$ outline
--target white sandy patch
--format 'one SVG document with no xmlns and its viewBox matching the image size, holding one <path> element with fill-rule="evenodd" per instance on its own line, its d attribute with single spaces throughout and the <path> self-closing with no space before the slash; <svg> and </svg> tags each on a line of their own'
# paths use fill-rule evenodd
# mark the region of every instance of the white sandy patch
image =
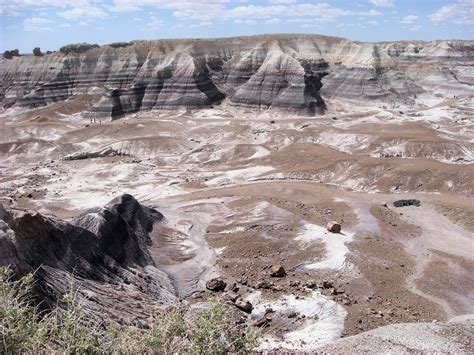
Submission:
<svg viewBox="0 0 474 355">
<path fill-rule="evenodd" d="M 7 189 L 23 185 L 27 184 L 29 180 L 26 178 L 19 178 L 21 179 L 9 180 L 4 182 L 0 182 L 0 189 Z"/>
<path fill-rule="evenodd" d="M 68 165 L 68 170 L 65 176 L 51 178 L 46 186 L 49 193 L 46 199 L 50 202 L 66 202 L 69 208 L 85 209 L 104 205 L 114 197 L 126 193 L 131 194 L 140 201 L 146 201 L 179 194 L 183 191 L 179 184 L 167 185 L 168 177 L 157 175 L 154 170 L 136 163 L 105 163 L 99 160 L 92 159 L 75 162 Z"/>
<path fill-rule="evenodd" d="M 219 234 L 229 234 L 241 232 L 245 231 L 245 227 L 241 226 L 237 226 L 237 227 L 232 228 L 220 231 Z"/>
<path fill-rule="evenodd" d="M 265 148 L 261 146 L 256 146 L 256 149 L 254 154 L 247 159 L 252 159 L 259 158 L 270 155 L 271 153 L 271 151 L 270 150 Z"/>
<path fill-rule="evenodd" d="M 247 182 L 263 174 L 273 170 L 273 167 L 267 166 L 255 166 L 257 167 L 252 167 L 235 170 L 224 171 L 219 173 L 220 176 L 214 178 L 206 182 L 206 185 L 210 187 L 217 186 Z"/>
<path fill-rule="evenodd" d="M 367 148 L 370 142 L 372 137 L 369 135 L 363 134 L 341 133 L 337 133 L 333 131 L 326 131 L 321 133 L 315 141 L 317 143 L 337 150 L 343 152 L 350 154 Z"/>
<path fill-rule="evenodd" d="M 216 254 L 218 255 L 222 255 L 226 248 L 225 245 L 224 247 L 218 248 L 216 248 L 214 249 Z"/>
<path fill-rule="evenodd" d="M 258 318 L 264 316 L 266 308 L 273 308 L 275 317 L 286 317 L 290 312 L 294 312 L 305 317 L 301 324 L 297 329 L 284 333 L 281 338 L 271 335 L 264 336 L 257 349 L 260 351 L 281 348 L 295 350 L 310 350 L 314 348 L 334 341 L 340 337 L 344 327 L 344 323 L 347 313 L 344 308 L 333 301 L 327 299 L 318 292 L 312 291 L 306 298 L 297 298 L 293 295 L 286 295 L 275 301 L 269 301 L 259 302 L 260 293 L 250 294 L 246 299 L 254 304 L 253 316 Z"/>
<path fill-rule="evenodd" d="M 346 264 L 346 256 L 349 251 L 345 243 L 351 241 L 354 233 L 346 231 L 339 233 L 331 233 L 325 228 L 315 225 L 316 224 L 305 223 L 302 232 L 294 239 L 306 244 L 316 241 L 325 243 L 326 247 L 326 253 L 323 260 L 305 265 L 305 268 L 314 270 L 321 269 L 325 269 L 338 270 L 343 268 Z"/>
</svg>

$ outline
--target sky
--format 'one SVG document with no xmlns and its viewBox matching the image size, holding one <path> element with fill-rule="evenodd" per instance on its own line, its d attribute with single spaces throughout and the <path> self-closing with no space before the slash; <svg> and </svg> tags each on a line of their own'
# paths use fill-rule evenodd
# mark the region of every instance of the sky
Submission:
<svg viewBox="0 0 474 355">
<path fill-rule="evenodd" d="M 101 44 L 142 39 L 223 37 L 272 33 L 311 33 L 342 37 L 354 40 L 373 42 L 399 40 L 474 39 L 474 0 L 325 0 L 321 1 L 297 0 L 0 0 L 0 50 L 19 49 L 21 53 L 31 53 L 34 47 L 41 47 L 42 51 L 53 50 L 70 43 L 84 42 Z"/>
</svg>

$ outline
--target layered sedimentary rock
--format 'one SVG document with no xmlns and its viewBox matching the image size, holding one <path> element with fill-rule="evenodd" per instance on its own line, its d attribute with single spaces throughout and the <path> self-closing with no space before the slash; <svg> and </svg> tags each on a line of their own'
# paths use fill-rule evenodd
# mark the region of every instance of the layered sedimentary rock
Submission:
<svg viewBox="0 0 474 355">
<path fill-rule="evenodd" d="M 211 107 L 225 100 L 235 105 L 265 109 L 276 109 L 311 115 L 323 112 L 333 98 L 411 102 L 418 95 L 425 92 L 447 95 L 471 91 L 474 81 L 469 69 L 474 61 L 474 41 L 413 41 L 373 43 L 356 42 L 344 39 L 315 35 L 264 35 L 222 39 L 137 41 L 118 46 L 113 44 L 90 49 L 83 52 L 57 52 L 40 57 L 26 56 L 0 60 L 1 94 L 2 105 L 39 106 L 95 91 L 103 93 L 89 110 L 92 117 L 117 117 L 142 110 Z"/>
<path fill-rule="evenodd" d="M 6 209 L 0 206 L 0 266 L 11 266 L 18 276 L 33 272 L 36 282 L 36 290 L 46 305 L 52 305 L 61 300 L 60 296 L 66 292 L 73 291 L 84 298 L 86 309 L 92 316 L 97 317 L 132 315 L 137 313 L 127 299 L 132 294 L 140 294 L 139 298 L 150 304 L 162 304 L 175 300 L 175 292 L 168 277 L 155 263 L 148 250 L 151 240 L 149 234 L 155 224 L 164 218 L 158 211 L 141 205 L 130 195 L 123 195 L 114 199 L 104 207 L 89 210 L 70 221 L 61 220 L 53 216 L 45 216 L 37 212 Z"/>
</svg>

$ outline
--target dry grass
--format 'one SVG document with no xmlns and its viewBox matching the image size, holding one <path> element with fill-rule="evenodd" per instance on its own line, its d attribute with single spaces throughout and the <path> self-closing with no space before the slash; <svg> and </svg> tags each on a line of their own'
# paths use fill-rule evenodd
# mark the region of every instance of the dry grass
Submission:
<svg viewBox="0 0 474 355">
<path fill-rule="evenodd" d="M 82 308 L 71 292 L 63 296 L 64 307 L 41 313 L 33 303 L 32 290 L 34 280 L 33 275 L 28 275 L 18 280 L 13 279 L 11 270 L 7 268 L 0 268 L 0 326 L 1 340 L 0 353 L 43 352 L 115 353 L 120 352 L 161 353 L 165 354 L 176 353 L 241 353 L 248 352 L 257 345 L 258 334 L 244 331 L 229 322 L 225 305 L 212 301 L 209 308 L 189 317 L 183 309 L 174 308 L 162 314 L 154 314 L 149 329 L 141 329 L 116 325 L 106 327 L 102 324 L 92 324 L 84 322 Z"/>
</svg>

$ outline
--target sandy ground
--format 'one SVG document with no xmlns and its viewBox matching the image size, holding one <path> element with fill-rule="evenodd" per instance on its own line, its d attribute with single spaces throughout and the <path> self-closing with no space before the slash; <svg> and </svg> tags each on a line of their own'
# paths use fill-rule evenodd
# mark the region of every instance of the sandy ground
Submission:
<svg viewBox="0 0 474 355">
<path fill-rule="evenodd" d="M 474 261 L 474 206 L 472 199 L 474 188 L 474 130 L 472 97 L 460 96 L 457 100 L 420 102 L 416 108 L 396 110 L 379 107 L 357 107 L 340 104 L 321 117 L 293 117 L 271 112 L 254 112 L 225 105 L 210 110 L 140 113 L 121 120 L 92 125 L 80 116 L 81 104 L 74 100 L 31 111 L 7 111 L 1 116 L 0 169 L 0 194 L 2 203 L 35 209 L 67 219 L 88 208 L 102 205 L 118 194 L 131 193 L 141 202 L 158 208 L 166 218 L 166 223 L 155 230 L 152 253 L 157 263 L 169 274 L 180 297 L 194 303 L 213 295 L 204 289 L 206 280 L 219 275 L 229 282 L 236 282 L 240 294 L 254 304 L 254 310 L 244 321 L 251 323 L 267 314 L 271 319 L 260 348 L 314 349 L 340 338 L 394 323 L 443 321 L 458 315 L 474 313 L 473 265 Z M 422 202 L 420 207 L 395 208 L 392 202 L 402 198 L 417 198 Z M 327 232 L 324 225 L 334 219 L 344 226 L 340 235 Z M 271 265 L 284 265 L 287 277 L 275 278 L 269 275 Z"/>
</svg>

